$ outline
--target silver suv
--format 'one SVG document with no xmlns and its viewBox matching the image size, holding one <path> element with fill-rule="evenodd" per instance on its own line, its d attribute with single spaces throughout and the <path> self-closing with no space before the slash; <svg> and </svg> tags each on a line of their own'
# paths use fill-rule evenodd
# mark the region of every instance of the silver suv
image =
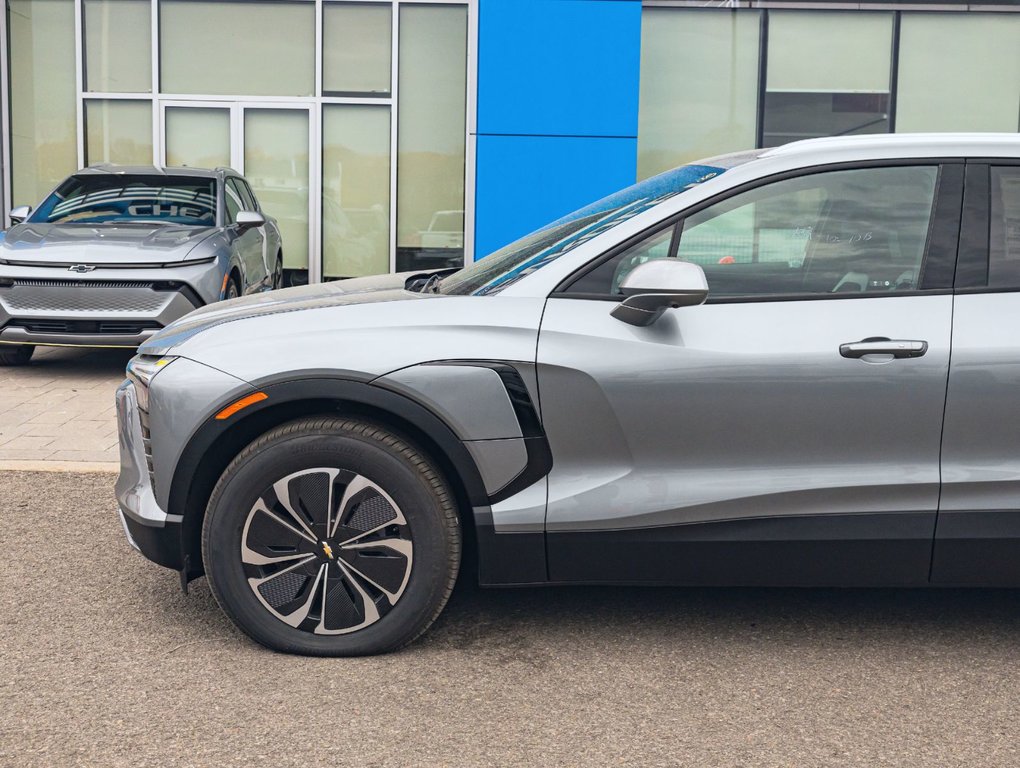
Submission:
<svg viewBox="0 0 1020 768">
<path fill-rule="evenodd" d="M 117 489 L 127 536 L 146 556 L 190 579 L 204 572 L 221 607 L 247 633 L 270 648 L 310 654 L 361 654 L 395 649 L 419 636 L 443 608 L 467 550 L 483 585 L 607 583 L 783 585 L 1020 585 L 1020 340 L 1013 322 L 1020 317 L 1020 135 L 878 135 L 816 140 L 704 160 L 646 181 L 587 207 L 458 272 L 385 276 L 295 289 L 194 313 L 143 344 L 118 395 L 123 467 Z"/>
<path fill-rule="evenodd" d="M 196 308 L 223 299 L 280 287 L 282 279 L 282 240 L 275 221 L 263 213 L 248 183 L 230 168 L 215 169 L 92 166 L 67 178 L 33 212 L 26 206 L 11 212 L 14 224 L 0 239 L 0 366 L 28 363 L 35 345 L 136 347 L 160 329 Z"/>
</svg>

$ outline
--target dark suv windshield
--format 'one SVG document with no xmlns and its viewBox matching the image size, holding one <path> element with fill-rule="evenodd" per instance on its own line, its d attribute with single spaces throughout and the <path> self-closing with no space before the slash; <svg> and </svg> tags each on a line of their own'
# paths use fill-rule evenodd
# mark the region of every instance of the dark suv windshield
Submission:
<svg viewBox="0 0 1020 768">
<path fill-rule="evenodd" d="M 745 152 L 708 159 L 697 164 L 682 166 L 636 184 L 572 213 L 476 262 L 472 265 L 443 279 L 439 289 L 441 293 L 459 295 L 484 295 L 496 293 L 580 245 L 670 197 L 710 179 L 739 164 L 752 160 L 759 152 Z"/>
<path fill-rule="evenodd" d="M 45 200 L 29 220 L 40 223 L 96 224 L 117 223 L 168 223 L 199 226 L 214 226 L 216 221 L 216 182 L 214 178 L 154 175 L 129 175 L 123 174 L 89 175 L 70 176 Z"/>
</svg>

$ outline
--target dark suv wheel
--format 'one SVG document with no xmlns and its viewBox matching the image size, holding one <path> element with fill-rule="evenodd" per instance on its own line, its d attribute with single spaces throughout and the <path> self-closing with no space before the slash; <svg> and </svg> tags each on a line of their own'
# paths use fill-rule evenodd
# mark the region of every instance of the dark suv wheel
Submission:
<svg viewBox="0 0 1020 768">
<path fill-rule="evenodd" d="M 202 549 L 206 573 L 217 601 L 228 616 L 253 639 L 274 650 L 315 655 L 358 655 L 391 651 L 409 643 L 427 629 L 445 605 L 456 579 L 461 553 L 461 535 L 453 498 L 440 472 L 420 450 L 382 427 L 351 419 L 321 417 L 298 420 L 272 430 L 248 446 L 227 467 L 210 497 L 203 529 Z"/>
<path fill-rule="evenodd" d="M 33 354 L 35 347 L 31 345 L 0 344 L 0 366 L 18 366 L 28 364 Z"/>
</svg>

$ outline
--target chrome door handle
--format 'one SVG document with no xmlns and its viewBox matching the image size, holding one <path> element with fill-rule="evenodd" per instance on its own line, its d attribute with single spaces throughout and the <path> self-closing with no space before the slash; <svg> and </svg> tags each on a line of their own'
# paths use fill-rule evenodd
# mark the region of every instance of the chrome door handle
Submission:
<svg viewBox="0 0 1020 768">
<path fill-rule="evenodd" d="M 842 357 L 849 358 L 861 358 L 867 355 L 890 355 L 895 358 L 914 358 L 923 356 L 928 348 L 928 342 L 920 340 L 893 340 L 883 337 L 871 337 L 858 342 L 840 344 L 839 350 Z"/>
</svg>

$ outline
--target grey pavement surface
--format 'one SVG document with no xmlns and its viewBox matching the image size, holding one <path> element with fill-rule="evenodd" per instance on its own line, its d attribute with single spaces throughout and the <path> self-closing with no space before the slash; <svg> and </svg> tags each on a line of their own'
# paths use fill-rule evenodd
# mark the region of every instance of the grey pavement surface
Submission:
<svg viewBox="0 0 1020 768">
<path fill-rule="evenodd" d="M 114 395 L 116 387 L 124 378 L 124 368 L 134 351 L 117 349 L 84 350 L 68 348 L 37 347 L 30 365 L 22 367 L 0 367 L 0 461 L 95 462 L 116 462 L 118 458 Z"/>
<path fill-rule="evenodd" d="M 1020 763 L 1020 593 L 1010 591 L 721 590 L 594 588 L 487 591 L 459 587 L 445 613 L 422 641 L 395 655 L 360 659 L 308 659 L 265 652 L 233 628 L 217 609 L 204 580 L 193 583 L 191 596 L 182 596 L 175 574 L 148 563 L 128 548 L 115 515 L 111 475 L 0 472 L 0 501 L 6 557 L 0 579 L 0 766 L 518 766 L 1012 766 Z"/>
</svg>

